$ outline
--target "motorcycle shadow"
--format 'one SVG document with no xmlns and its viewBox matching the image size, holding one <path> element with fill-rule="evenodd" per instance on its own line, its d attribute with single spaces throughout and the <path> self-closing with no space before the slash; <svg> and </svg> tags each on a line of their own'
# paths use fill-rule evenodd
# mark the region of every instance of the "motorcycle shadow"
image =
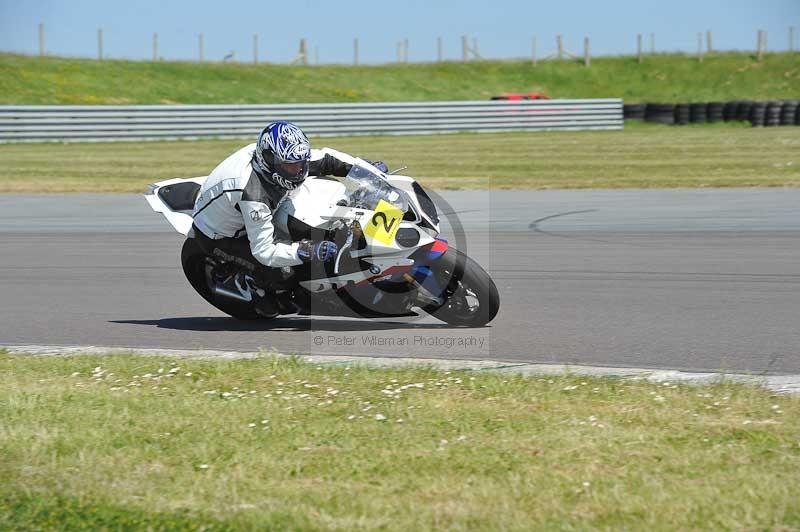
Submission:
<svg viewBox="0 0 800 532">
<path fill-rule="evenodd" d="M 219 332 L 228 331 L 233 332 L 240 331 L 313 332 L 318 331 L 351 332 L 391 330 L 428 330 L 451 329 L 456 327 L 443 323 L 421 323 L 417 322 L 383 321 L 364 319 L 336 319 L 287 316 L 266 320 L 239 320 L 228 317 L 181 317 L 146 320 L 111 320 L 110 323 L 154 326 L 161 329 L 192 331 Z"/>
</svg>

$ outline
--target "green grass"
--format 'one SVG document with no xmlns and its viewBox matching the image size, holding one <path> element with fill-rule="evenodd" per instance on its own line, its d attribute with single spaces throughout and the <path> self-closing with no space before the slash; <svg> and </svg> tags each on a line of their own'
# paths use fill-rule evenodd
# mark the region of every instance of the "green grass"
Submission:
<svg viewBox="0 0 800 532">
<path fill-rule="evenodd" d="M 306 365 L 293 359 L 267 357 L 246 361 L 202 361 L 130 356 L 32 357 L 0 353 L 0 529 L 215 529 L 392 530 L 759 529 L 786 530 L 800 528 L 800 397 L 775 396 L 757 387 L 728 384 L 700 387 L 569 376 L 529 378 L 492 373 Z"/>
<path fill-rule="evenodd" d="M 552 132 L 382 137 L 354 137 L 311 139 L 315 146 L 330 146 L 352 154 L 386 160 L 391 167 L 410 166 L 406 173 L 435 189 L 650 188 L 661 187 L 800 186 L 800 127 L 756 128 L 735 125 L 670 127 L 636 123 L 622 131 Z M 246 142 L 242 140 L 168 142 L 43 144 L 0 144 L 0 192 L 142 192 L 148 183 L 169 178 L 206 175 L 224 158 Z"/>
<path fill-rule="evenodd" d="M 634 57 L 610 57 L 593 59 L 591 68 L 585 68 L 579 61 L 541 62 L 535 68 L 527 61 L 488 61 L 369 66 L 298 66 L 171 62 L 102 61 L 0 54 L 0 104 L 57 104 L 272 103 L 457 100 L 485 100 L 498 93 L 542 91 L 554 98 L 622 97 L 627 101 L 662 101 L 677 102 L 740 99 L 777 99 L 800 98 L 800 53 L 770 53 L 760 62 L 748 53 L 708 54 L 702 64 L 689 55 L 649 55 L 640 66 Z"/>
</svg>

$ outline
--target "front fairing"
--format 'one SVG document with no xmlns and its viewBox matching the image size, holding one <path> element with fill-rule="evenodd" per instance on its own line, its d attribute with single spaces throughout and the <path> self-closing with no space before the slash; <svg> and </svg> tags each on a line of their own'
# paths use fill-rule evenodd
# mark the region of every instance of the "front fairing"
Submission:
<svg viewBox="0 0 800 532">
<path fill-rule="evenodd" d="M 393 185 L 376 169 L 358 158 L 346 177 L 311 177 L 300 187 L 289 194 L 275 216 L 276 225 L 285 226 L 293 240 L 319 234 L 356 221 L 361 227 L 365 244 L 352 251 L 354 257 L 363 257 L 379 255 L 406 255 L 415 248 L 432 241 L 432 236 L 417 227 L 418 217 L 407 192 Z"/>
</svg>

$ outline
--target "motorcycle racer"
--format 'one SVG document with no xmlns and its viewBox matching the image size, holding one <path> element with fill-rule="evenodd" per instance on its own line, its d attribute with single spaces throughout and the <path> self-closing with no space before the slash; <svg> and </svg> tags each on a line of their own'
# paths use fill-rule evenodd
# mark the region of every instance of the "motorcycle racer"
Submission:
<svg viewBox="0 0 800 532">
<path fill-rule="evenodd" d="M 296 189 L 308 176 L 346 176 L 356 159 L 352 156 L 329 148 L 312 149 L 306 136 L 300 128 L 290 122 L 279 121 L 268 124 L 261 132 L 256 143 L 241 148 L 220 163 L 211 173 L 196 198 L 193 215 L 194 221 L 194 234 L 199 244 L 211 254 L 215 248 L 237 257 L 251 258 L 264 266 L 273 267 L 293 266 L 306 262 L 328 262 L 335 256 L 337 249 L 334 242 L 303 240 L 299 242 L 286 241 L 288 235 L 277 234 L 272 219 L 272 213 L 290 190 Z"/>
<path fill-rule="evenodd" d="M 346 176 L 356 160 L 353 156 L 328 148 L 312 149 L 309 140 L 299 127 L 287 121 L 277 121 L 269 124 L 261 131 L 256 142 L 239 149 L 223 161 L 211 172 L 198 194 L 193 211 L 193 230 L 190 234 L 206 253 L 239 262 L 243 261 L 252 270 L 257 270 L 259 265 L 275 268 L 298 265 L 304 263 L 323 263 L 333 260 L 338 248 L 333 241 L 313 241 L 305 239 L 298 242 L 291 242 L 288 234 L 279 234 L 274 226 L 272 214 L 289 192 L 303 183 L 307 176 Z"/>
</svg>

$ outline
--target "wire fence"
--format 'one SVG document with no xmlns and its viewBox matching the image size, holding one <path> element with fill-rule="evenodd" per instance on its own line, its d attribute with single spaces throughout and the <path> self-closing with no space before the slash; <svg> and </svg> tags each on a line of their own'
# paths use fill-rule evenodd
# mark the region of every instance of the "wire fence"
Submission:
<svg viewBox="0 0 800 532">
<path fill-rule="evenodd" d="M 578 51 L 570 51 L 565 45 L 564 35 L 558 34 L 552 44 L 540 43 L 536 36 L 532 36 L 529 59 L 534 66 L 540 61 L 555 60 L 581 60 L 586 67 L 591 67 L 591 40 L 589 36 L 583 37 L 583 49 Z M 200 62 L 247 62 L 257 64 L 266 63 L 267 55 L 261 47 L 259 34 L 252 34 L 252 50 L 249 58 L 237 57 L 236 50 L 230 50 L 217 59 L 210 58 L 206 53 L 206 42 L 205 35 L 201 33 L 196 35 L 196 50 L 193 61 Z M 320 64 L 319 45 L 311 46 L 307 38 L 300 38 L 298 44 L 297 54 L 290 60 L 288 64 L 301 65 Z M 646 55 L 657 53 L 655 32 L 648 35 L 639 33 L 635 37 L 631 51 L 641 63 Z M 460 41 L 460 60 L 464 62 L 486 59 L 481 53 L 478 38 L 462 35 Z M 693 53 L 701 63 L 705 55 L 718 52 L 714 44 L 714 33 L 710 30 L 697 33 L 697 47 Z M 769 51 L 767 30 L 758 30 L 754 36 L 754 54 L 760 59 Z M 396 63 L 408 63 L 410 42 L 407 37 L 396 42 Z M 97 31 L 97 52 L 95 57 L 99 60 L 110 59 L 104 50 L 105 32 L 100 27 Z M 775 48 L 771 51 L 784 51 L 793 52 L 797 49 L 796 44 L 795 26 L 789 26 L 786 48 Z M 45 24 L 38 24 L 38 47 L 40 56 L 47 56 Z M 352 65 L 357 66 L 362 63 L 361 54 L 363 47 L 358 38 L 354 38 L 352 44 Z M 159 33 L 152 33 L 152 61 L 160 61 L 165 59 L 159 46 Z M 442 37 L 436 37 L 436 62 L 444 61 L 444 41 Z M 645 48 L 645 38 L 649 39 L 649 48 Z"/>
</svg>

